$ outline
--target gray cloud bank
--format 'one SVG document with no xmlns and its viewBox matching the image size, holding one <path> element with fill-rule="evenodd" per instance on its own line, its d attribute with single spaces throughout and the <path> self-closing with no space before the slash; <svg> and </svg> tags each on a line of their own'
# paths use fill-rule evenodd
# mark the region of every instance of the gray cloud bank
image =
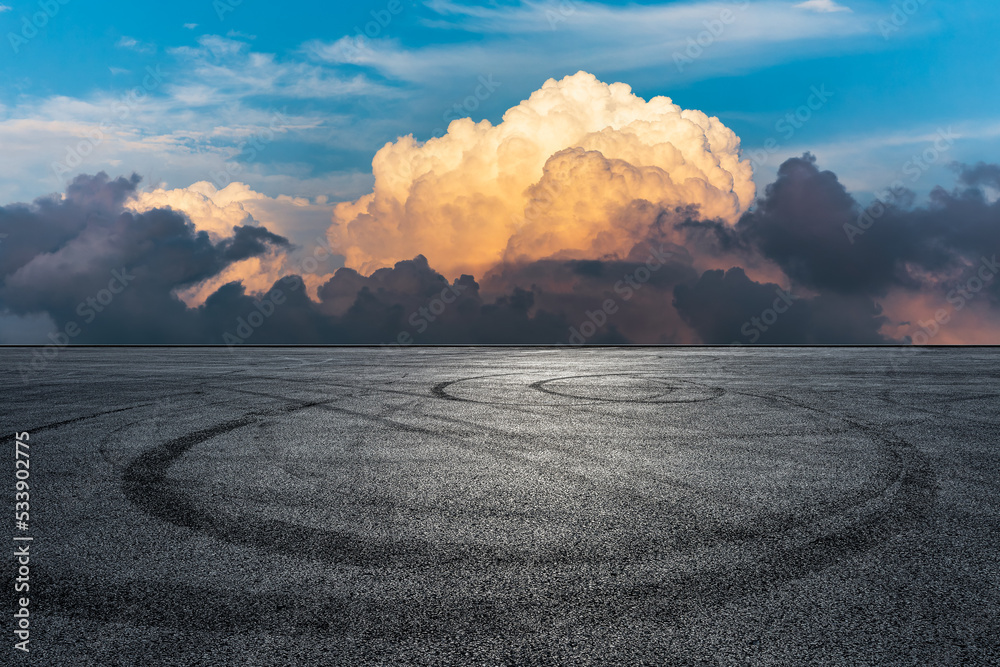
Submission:
<svg viewBox="0 0 1000 667">
<path fill-rule="evenodd" d="M 662 211 L 660 230 L 623 257 L 598 260 L 543 259 L 521 264 L 501 264 L 480 277 L 464 275 L 450 283 L 420 256 L 366 276 L 344 267 L 310 298 L 299 276 L 285 276 L 264 294 L 249 295 L 240 283 L 224 284 L 198 308 L 188 308 L 175 294 L 217 275 L 236 262 L 291 248 L 290 242 L 262 227 L 236 227 L 232 237 L 216 243 L 196 229 L 183 212 L 163 208 L 135 214 L 124 206 L 137 192 L 139 177 L 79 176 L 63 195 L 0 207 L 0 326 L 7 329 L 0 340 L 58 344 L 129 344 L 196 343 L 202 344 L 559 343 L 896 343 L 885 331 L 888 320 L 880 305 L 887 295 L 950 295 L 978 272 L 983 285 L 977 307 L 987 314 L 998 308 L 998 283 L 986 277 L 1000 242 L 1000 206 L 991 193 L 1000 190 L 1000 166 L 988 164 L 958 167 L 954 189 L 936 188 L 926 204 L 914 207 L 912 194 L 899 190 L 865 209 L 809 154 L 786 161 L 755 206 L 734 225 L 699 218 L 695 209 Z M 750 279 L 751 268 L 765 266 L 787 278 L 785 286 Z M 725 269 L 696 270 L 708 257 Z M 39 321 L 51 321 L 51 331 L 39 341 Z"/>
</svg>

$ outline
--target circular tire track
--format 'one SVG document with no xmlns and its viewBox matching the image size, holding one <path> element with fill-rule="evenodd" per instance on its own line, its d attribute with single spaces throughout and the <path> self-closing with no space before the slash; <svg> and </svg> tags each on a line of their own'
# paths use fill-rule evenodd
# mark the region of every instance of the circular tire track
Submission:
<svg viewBox="0 0 1000 667">
<path fill-rule="evenodd" d="M 937 492 L 929 463 L 905 441 L 875 425 L 867 424 L 783 396 L 742 394 L 765 402 L 833 416 L 882 446 L 895 464 L 886 472 L 887 485 L 868 498 L 831 519 L 829 529 L 815 528 L 789 540 L 778 531 L 770 535 L 751 535 L 737 529 L 723 539 L 734 541 L 771 538 L 776 548 L 755 548 L 758 558 L 677 575 L 649 584 L 631 586 L 610 600 L 598 589 L 585 594 L 572 590 L 573 601 L 584 615 L 635 614 L 638 606 L 665 617 L 680 617 L 708 604 L 719 605 L 742 596 L 760 593 L 782 582 L 807 576 L 872 548 L 923 520 Z M 140 510 L 172 524 L 202 532 L 222 541 L 254 547 L 266 552 L 367 567 L 446 567 L 450 565 L 503 564 L 534 567 L 563 565 L 589 557 L 574 547 L 553 547 L 541 552 L 529 552 L 519 547 L 499 547 L 412 540 L 398 541 L 365 539 L 352 533 L 317 529 L 284 521 L 246 516 L 233 517 L 206 510 L 188 490 L 166 479 L 171 466 L 194 447 L 209 440 L 267 420 L 271 416 L 328 404 L 324 402 L 298 402 L 280 410 L 239 417 L 175 438 L 138 456 L 124 471 L 122 489 L 127 499 Z M 515 600 L 490 612 L 493 622 L 502 616 L 506 627 L 529 610 L 531 602 Z M 212 608 L 216 615 L 235 613 L 245 596 L 234 598 L 232 609 L 221 591 L 222 600 Z M 270 619 L 270 595 L 253 606 L 259 625 Z M 447 387 L 463 379 L 437 384 L 431 391 L 442 399 L 481 403 L 447 394 Z M 122 619 L 136 622 L 134 615 L 143 605 L 123 606 Z M 165 623 L 163 616 L 154 610 L 146 612 L 150 624 Z M 621 562 L 646 558 L 645 553 L 620 553 Z M 546 394 L 546 384 L 563 377 L 534 383 L 528 387 Z M 101 618 L 108 620 L 109 609 Z"/>
<path fill-rule="evenodd" d="M 619 403 L 647 403 L 651 404 L 694 403 L 713 400 L 722 396 L 726 391 L 721 388 L 706 388 L 708 395 L 703 397 L 659 399 L 663 396 L 668 396 L 680 389 L 679 385 L 670 385 L 658 379 L 644 378 L 637 374 L 619 373 L 621 374 L 603 374 L 568 376 L 538 381 L 529 385 L 530 389 L 552 395 L 575 399 Z M 668 390 L 661 394 L 645 398 L 628 397 L 622 398 L 608 398 L 592 396 L 581 396 L 552 389 L 547 386 L 551 383 L 577 379 L 605 378 L 606 377 L 627 377 L 645 380 L 663 385 Z M 704 388 L 697 383 L 681 380 L 700 388 Z"/>
<path fill-rule="evenodd" d="M 665 390 L 660 396 L 665 396 L 676 392 L 680 387 L 675 384 L 669 384 L 657 378 L 644 377 L 643 373 L 604 373 L 550 378 L 534 382 L 525 386 L 540 393 L 576 401 L 573 405 L 577 406 L 589 403 L 633 403 L 646 404 L 695 403 L 714 400 L 725 394 L 725 390 L 720 387 L 708 387 L 690 380 L 680 379 L 675 381 L 691 385 L 706 394 L 691 397 L 656 400 L 650 397 L 639 397 L 609 398 L 594 396 L 582 396 L 558 391 L 547 387 L 551 383 L 577 379 L 612 378 L 630 378 L 662 384 Z M 431 394 L 438 399 L 464 402 L 519 407 L 535 406 L 558 407 L 567 405 L 559 403 L 540 403 L 481 400 L 456 395 L 448 391 L 451 386 L 478 380 L 507 377 L 514 375 L 523 375 L 527 373 L 506 373 L 493 375 L 467 377 L 438 383 L 431 388 Z"/>
<path fill-rule="evenodd" d="M 538 555 L 519 554 L 516 550 L 503 554 L 494 553 L 485 548 L 478 552 L 453 544 L 462 555 L 445 556 L 452 549 L 443 544 L 418 544 L 414 543 L 362 545 L 350 534 L 314 529 L 285 522 L 242 517 L 235 522 L 199 508 L 198 504 L 166 478 L 169 467 L 193 447 L 219 435 L 262 422 L 267 415 L 248 415 L 206 428 L 172 440 L 137 457 L 126 468 L 123 477 L 123 491 L 130 502 L 143 511 L 175 525 L 205 531 L 223 540 L 327 560 L 345 561 L 360 564 L 375 562 L 383 563 L 397 556 L 402 564 L 416 558 L 417 562 L 435 561 L 482 557 L 493 559 L 539 562 Z M 926 465 L 915 465 L 915 455 L 902 441 L 892 440 L 864 425 L 845 419 L 851 426 L 864 432 L 888 447 L 893 457 L 901 467 L 889 475 L 896 478 L 874 497 L 891 489 L 907 506 L 906 517 L 917 518 L 923 515 L 915 501 L 926 497 L 928 470 Z M 310 407 L 328 407 L 324 401 L 293 404 L 280 412 L 291 413 Z M 755 396 L 760 399 L 790 403 L 802 409 L 828 413 L 783 397 Z M 866 517 L 863 523 L 869 528 L 877 522 L 877 517 Z M 811 539 L 838 541 L 832 534 Z M 416 432 L 427 433 L 426 429 L 412 428 Z"/>
<path fill-rule="evenodd" d="M 211 439 L 252 425 L 266 423 L 267 417 L 282 413 L 287 414 L 314 407 L 327 407 L 329 400 L 294 404 L 270 413 L 247 415 L 220 423 L 171 440 L 138 456 L 125 469 L 122 479 L 122 491 L 128 501 L 148 514 L 173 525 L 200 531 L 222 541 L 256 547 L 271 552 L 357 565 L 377 565 L 396 559 L 404 561 L 420 554 L 428 555 L 436 550 L 431 544 L 376 543 L 370 540 L 359 541 L 350 533 L 317 529 L 279 520 L 260 519 L 252 516 L 231 517 L 205 509 L 187 490 L 167 479 L 169 468 L 192 448 Z"/>
</svg>

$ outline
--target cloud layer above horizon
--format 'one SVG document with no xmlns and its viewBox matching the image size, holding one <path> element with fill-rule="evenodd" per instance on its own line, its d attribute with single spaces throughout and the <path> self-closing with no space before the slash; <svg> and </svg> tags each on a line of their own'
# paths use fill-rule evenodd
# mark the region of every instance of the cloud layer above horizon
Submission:
<svg viewBox="0 0 1000 667">
<path fill-rule="evenodd" d="M 679 107 L 666 98 L 640 99 L 624 83 L 606 84 L 583 72 L 548 82 L 497 123 L 454 120 L 444 136 L 420 143 L 410 135 L 383 147 L 373 159 L 374 191 L 357 200 L 334 205 L 290 197 L 267 197 L 236 181 L 223 188 L 203 181 L 180 189 L 139 189 L 139 177 L 79 176 L 60 195 L 0 208 L 0 342 L 61 343 L 715 343 L 996 343 L 1000 327 L 996 256 L 1000 240 L 1000 166 L 984 163 L 959 167 L 954 188 L 937 187 L 923 205 L 901 183 L 865 208 L 809 154 L 786 161 L 759 198 L 749 163 L 740 159 L 740 139 L 717 119 Z M 327 239 L 299 236 L 299 227 L 315 228 L 317 214 L 330 223 Z"/>
</svg>

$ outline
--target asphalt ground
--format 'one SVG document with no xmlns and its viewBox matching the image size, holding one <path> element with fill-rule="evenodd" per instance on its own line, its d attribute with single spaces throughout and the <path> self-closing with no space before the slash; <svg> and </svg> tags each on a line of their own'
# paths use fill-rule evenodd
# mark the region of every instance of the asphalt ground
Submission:
<svg viewBox="0 0 1000 667">
<path fill-rule="evenodd" d="M 30 655 L 13 649 L 16 561 L 7 558 L 2 664 L 74 665 L 887 665 L 1000 665 L 1000 453 L 1000 349 L 762 349 L 734 348 L 538 349 L 526 348 L 114 349 L 59 349 L 31 368 L 32 349 L 3 349 L 3 419 L 5 434 L 8 537 L 31 535 Z M 14 432 L 30 432 L 30 530 L 14 528 Z"/>
</svg>

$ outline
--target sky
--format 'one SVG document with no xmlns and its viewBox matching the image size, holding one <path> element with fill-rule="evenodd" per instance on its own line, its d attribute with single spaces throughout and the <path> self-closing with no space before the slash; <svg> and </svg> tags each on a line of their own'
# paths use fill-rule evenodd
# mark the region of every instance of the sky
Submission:
<svg viewBox="0 0 1000 667">
<path fill-rule="evenodd" d="M 447 326 L 419 314 L 433 285 L 473 279 L 477 317 L 518 307 L 525 324 L 486 342 L 920 342 L 995 343 L 994 284 L 949 300 L 994 252 L 997 185 L 990 169 L 1000 148 L 1000 89 L 995 42 L 1000 6 L 990 2 L 819 0 L 707 2 L 362 2 L 345 5 L 305 1 L 283 10 L 256 0 L 182 0 L 169 4 L 0 0 L 0 235 L 0 265 L 8 261 L 0 302 L 0 342 L 46 342 L 80 316 L 56 280 L 35 278 L 32 299 L 9 292 L 40 270 L 108 271 L 124 220 L 167 245 L 188 243 L 201 268 L 157 284 L 188 328 L 163 327 L 141 307 L 121 305 L 134 288 L 72 342 L 214 342 L 283 277 L 301 276 L 303 334 L 271 317 L 243 342 L 392 342 L 408 332 L 415 342 L 482 342 L 493 329 L 448 309 Z M 684 269 L 669 281 L 659 272 L 622 305 L 625 313 L 600 326 L 586 315 L 616 295 L 596 277 L 623 270 L 663 243 Z M 789 316 L 758 327 L 739 289 L 799 294 Z M 882 261 L 864 285 L 819 276 L 817 267 L 844 253 L 847 264 Z M 377 270 L 411 272 L 406 299 L 381 285 Z M 813 320 L 836 298 L 852 325 L 843 330 Z M 179 238 L 161 238 L 152 219 L 169 211 L 180 216 Z M 369 296 L 393 313 L 379 327 L 358 313 Z M 889 209 L 871 229 L 844 229 L 881 201 Z M 815 225 L 818 218 L 836 218 L 835 241 Z M 212 315 L 210 303 L 234 290 L 235 301 Z M 921 237 L 904 248 L 864 247 L 898 242 L 895 235 Z M 29 219 L 48 230 L 17 241 Z M 706 305 L 714 291 L 725 290 L 731 306 Z M 949 322 L 926 326 L 943 309 Z M 532 211 L 540 196 L 554 205 Z"/>
</svg>

